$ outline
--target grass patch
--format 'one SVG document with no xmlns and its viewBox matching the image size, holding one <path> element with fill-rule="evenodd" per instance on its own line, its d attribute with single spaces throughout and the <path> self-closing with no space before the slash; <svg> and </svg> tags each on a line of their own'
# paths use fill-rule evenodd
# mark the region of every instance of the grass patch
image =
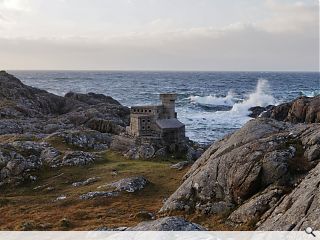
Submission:
<svg viewBox="0 0 320 240">
<path fill-rule="evenodd" d="M 101 154 L 100 159 L 94 164 L 81 167 L 66 167 L 54 169 L 48 168 L 44 168 L 40 173 L 37 181 L 17 187 L 4 189 L 2 196 L 4 205 L 0 203 L 1 211 L 3 215 L 0 219 L 0 229 L 15 230 L 19 230 L 24 222 L 30 221 L 34 222 L 34 230 L 41 230 L 41 227 L 49 225 L 51 230 L 66 230 L 61 224 L 61 219 L 67 219 L 70 224 L 69 230 L 91 230 L 101 226 L 115 227 L 124 226 L 132 226 L 138 223 L 138 219 L 134 217 L 141 210 L 157 213 L 163 204 L 163 200 L 171 195 L 178 187 L 181 183 L 181 179 L 187 169 L 180 171 L 170 168 L 171 163 L 178 161 L 170 158 L 166 161 L 159 161 L 156 159 L 151 161 L 141 160 L 130 160 L 125 158 L 120 154 L 110 151 Z M 127 177 L 138 176 L 140 175 L 146 177 L 151 183 L 144 189 L 135 193 L 121 193 L 116 197 L 102 197 L 91 200 L 80 200 L 79 196 L 90 191 L 97 191 L 97 187 Z M 87 186 L 77 187 L 73 187 L 71 183 L 85 180 L 90 177 L 98 177 L 99 181 Z M 67 196 L 66 200 L 56 201 L 56 198 L 63 195 Z"/>
</svg>

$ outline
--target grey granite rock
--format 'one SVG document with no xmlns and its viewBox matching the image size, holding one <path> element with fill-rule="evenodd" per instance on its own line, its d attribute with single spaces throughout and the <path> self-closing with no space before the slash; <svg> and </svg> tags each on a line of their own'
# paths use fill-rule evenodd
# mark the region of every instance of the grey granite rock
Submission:
<svg viewBox="0 0 320 240">
<path fill-rule="evenodd" d="M 115 189 L 115 191 L 120 191 L 135 192 L 143 189 L 149 182 L 147 179 L 142 176 L 139 176 L 135 177 L 125 178 L 115 182 L 105 185 L 106 187 L 110 187 Z"/>
<path fill-rule="evenodd" d="M 180 217 L 165 217 L 155 220 L 151 221 L 147 221 L 139 223 L 137 226 L 128 228 L 127 231 L 205 231 L 206 229 L 198 224 L 187 221 L 184 219 Z"/>
</svg>

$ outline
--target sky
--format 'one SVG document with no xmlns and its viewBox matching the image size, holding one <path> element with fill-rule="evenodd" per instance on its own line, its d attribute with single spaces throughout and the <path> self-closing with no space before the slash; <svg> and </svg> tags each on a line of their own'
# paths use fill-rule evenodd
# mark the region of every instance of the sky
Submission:
<svg viewBox="0 0 320 240">
<path fill-rule="evenodd" d="M 12 70 L 130 70 L 237 71 L 319 71 L 319 0 L 184 0 L 15 0 L 0 0 L 0 69 Z"/>
</svg>

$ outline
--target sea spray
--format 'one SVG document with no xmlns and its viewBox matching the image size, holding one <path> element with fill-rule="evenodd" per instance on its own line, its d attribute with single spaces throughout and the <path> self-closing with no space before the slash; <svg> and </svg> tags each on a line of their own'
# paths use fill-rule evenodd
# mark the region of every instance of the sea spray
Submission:
<svg viewBox="0 0 320 240">
<path fill-rule="evenodd" d="M 233 90 L 229 90 L 228 94 L 224 97 L 219 97 L 215 95 L 203 96 L 205 97 L 197 96 L 193 96 L 189 97 L 190 101 L 193 103 L 201 105 L 210 106 L 233 106 L 235 103 L 235 95 Z"/>
<path fill-rule="evenodd" d="M 247 95 L 244 100 L 237 99 L 235 94 L 233 91 L 229 91 L 225 97 L 219 97 L 212 95 L 202 97 L 198 96 L 193 96 L 189 98 L 191 103 L 203 106 L 216 106 L 223 105 L 230 106 L 229 108 L 223 111 L 219 111 L 209 112 L 204 110 L 197 112 L 192 111 L 192 114 L 188 113 L 186 109 L 179 109 L 182 120 L 191 130 L 187 135 L 192 139 L 201 139 L 201 142 L 207 142 L 211 139 L 219 139 L 224 135 L 220 132 L 231 133 L 242 126 L 251 119 L 248 115 L 250 114 L 249 108 L 256 106 L 260 106 L 264 107 L 270 105 L 276 104 L 276 100 L 271 94 L 271 93 L 268 81 L 264 79 L 259 79 L 256 86 L 255 90 Z M 208 134 L 209 130 L 211 134 Z"/>
<path fill-rule="evenodd" d="M 256 106 L 265 107 L 269 105 L 273 105 L 277 104 L 275 99 L 271 94 L 270 87 L 268 81 L 265 79 L 259 79 L 256 88 L 254 92 L 248 95 L 247 99 L 240 103 L 235 103 L 232 108 L 231 111 L 236 112 L 243 115 L 248 115 L 249 113 L 249 109 Z"/>
</svg>

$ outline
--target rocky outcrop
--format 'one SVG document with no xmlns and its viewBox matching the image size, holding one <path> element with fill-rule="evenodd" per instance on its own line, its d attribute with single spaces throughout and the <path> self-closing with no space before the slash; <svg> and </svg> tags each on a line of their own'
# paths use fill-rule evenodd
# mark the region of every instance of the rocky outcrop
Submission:
<svg viewBox="0 0 320 240">
<path fill-rule="evenodd" d="M 96 182 L 100 179 L 99 178 L 93 177 L 91 178 L 89 178 L 83 181 L 76 182 L 72 183 L 72 186 L 75 187 L 85 186 Z"/>
<path fill-rule="evenodd" d="M 279 105 L 272 108 L 262 115 L 264 117 L 269 117 L 281 121 L 286 121 L 294 123 L 320 123 L 320 96 L 310 98 L 308 97 L 301 97 L 289 103 L 284 103 Z"/>
<path fill-rule="evenodd" d="M 46 137 L 47 142 L 48 141 L 56 141 L 61 139 L 64 143 L 74 148 L 86 150 L 104 150 L 108 149 L 112 141 L 112 137 L 110 134 L 98 132 L 98 131 L 84 129 L 82 130 L 73 130 L 63 131 L 56 133 L 50 135 Z"/>
<path fill-rule="evenodd" d="M 278 204 L 281 199 L 292 191 L 302 178 L 307 175 L 309 171 L 317 165 L 320 160 L 319 148 L 320 138 L 320 124 L 294 124 L 287 122 L 281 122 L 271 119 L 259 118 L 250 121 L 238 131 L 213 144 L 193 165 L 184 177 L 184 182 L 169 198 L 164 204 L 160 211 L 162 213 L 172 213 L 178 211 L 183 211 L 189 213 L 198 212 L 204 214 L 232 213 L 227 220 L 233 224 L 249 224 L 256 223 L 261 216 Z M 307 216 L 308 222 L 313 221 Z"/>
<path fill-rule="evenodd" d="M 62 161 L 61 161 L 54 165 L 54 167 L 69 166 L 81 166 L 88 165 L 94 163 L 95 159 L 95 155 L 91 153 L 80 151 L 75 151 L 71 152 L 66 152 L 65 156 L 63 157 Z"/>
<path fill-rule="evenodd" d="M 137 226 L 128 228 L 125 230 L 132 231 L 204 231 L 207 230 L 203 227 L 197 224 L 190 222 L 189 222 L 184 219 L 180 217 L 165 217 L 152 221 L 147 221 L 139 223 Z"/>
<path fill-rule="evenodd" d="M 80 198 L 82 200 L 87 200 L 92 199 L 98 197 L 113 197 L 118 196 L 118 192 L 99 191 L 95 191 L 97 192 L 90 192 L 80 195 L 79 199 Z"/>
<path fill-rule="evenodd" d="M 264 107 L 258 106 L 249 108 L 248 110 L 251 112 L 248 116 L 253 118 L 257 118 L 258 117 L 264 112 L 274 107 L 273 105 L 268 105 L 270 106 Z"/>
<path fill-rule="evenodd" d="M 149 182 L 147 179 L 142 176 L 139 176 L 135 177 L 125 178 L 115 182 L 102 186 L 98 187 L 100 188 L 107 187 L 113 188 L 116 191 L 120 192 L 122 191 L 131 192 L 135 192 L 143 189 Z"/>
<path fill-rule="evenodd" d="M 61 129 L 69 129 L 81 125 L 85 125 L 90 128 L 103 132 L 109 132 L 111 133 L 123 131 L 123 127 L 127 125 L 129 121 L 129 109 L 123 106 L 117 101 L 110 97 L 99 94 L 90 93 L 86 94 L 69 93 L 64 97 L 57 96 L 48 92 L 25 85 L 18 79 L 2 70 L 0 73 L 0 134 L 34 132 L 47 132 L 51 133 Z M 7 127 L 2 131 L 2 127 L 6 123 L 2 121 L 12 121 L 11 128 Z M 96 124 L 101 119 L 108 122 L 108 124 Z"/>
<path fill-rule="evenodd" d="M 319 163 L 314 169 L 310 171 L 308 175 L 304 177 L 300 184 L 289 194 L 280 199 L 273 207 L 262 216 L 260 222 L 258 222 L 258 230 L 267 231 L 273 230 L 274 231 L 288 231 L 293 230 L 302 231 L 309 227 L 311 227 L 316 230 L 320 229 L 320 167 Z"/>
<path fill-rule="evenodd" d="M 24 142 L 18 141 L 12 143 L 4 144 L 0 145 L 0 186 L 4 184 L 10 183 L 17 184 L 23 182 L 27 180 L 32 181 L 37 179 L 34 175 L 34 172 L 42 167 L 43 163 L 40 158 L 41 153 L 49 146 L 47 143 L 40 143 L 28 141 Z"/>
</svg>

